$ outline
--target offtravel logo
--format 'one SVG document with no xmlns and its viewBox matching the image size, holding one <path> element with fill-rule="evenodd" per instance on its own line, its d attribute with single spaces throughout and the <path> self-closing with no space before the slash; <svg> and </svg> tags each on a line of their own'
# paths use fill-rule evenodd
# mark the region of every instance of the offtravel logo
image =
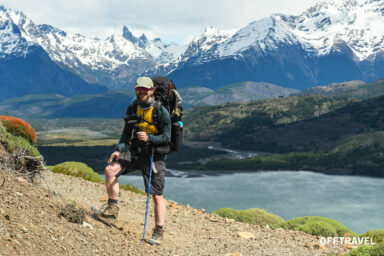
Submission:
<svg viewBox="0 0 384 256">
<path fill-rule="evenodd" d="M 374 242 L 372 237 L 354 237 L 352 238 L 348 236 L 343 236 L 345 237 L 321 237 L 320 240 L 320 244 L 323 245 L 328 245 L 332 244 L 334 245 L 339 244 L 348 246 L 349 245 L 355 246 L 364 245 L 375 245 L 375 242 Z"/>
</svg>

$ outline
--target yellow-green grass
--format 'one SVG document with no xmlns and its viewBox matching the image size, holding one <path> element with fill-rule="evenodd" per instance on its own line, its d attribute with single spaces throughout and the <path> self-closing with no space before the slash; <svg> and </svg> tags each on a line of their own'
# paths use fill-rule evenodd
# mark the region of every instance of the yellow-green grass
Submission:
<svg viewBox="0 0 384 256">
<path fill-rule="evenodd" d="M 353 236 L 357 235 L 338 221 L 332 219 L 318 216 L 307 216 L 305 217 L 301 217 L 289 220 L 278 224 L 277 226 L 285 229 L 298 231 L 302 231 L 310 234 L 315 235 L 326 237 L 342 237 L 346 234 Z"/>
<path fill-rule="evenodd" d="M 271 213 L 264 211 L 266 210 L 254 208 L 254 209 L 241 210 L 237 210 L 230 208 L 220 208 L 213 213 L 217 214 L 217 215 L 231 219 L 235 219 L 236 221 L 243 222 L 250 224 L 255 224 L 275 226 L 279 223 L 283 222 L 284 220 L 280 217 Z"/>
<path fill-rule="evenodd" d="M 61 163 L 54 166 L 48 166 L 48 169 L 55 173 L 61 173 L 67 175 L 78 177 L 80 177 L 86 180 L 99 183 L 105 183 L 104 179 L 96 172 L 91 168 L 85 164 L 80 162 L 63 162 L 65 163 Z M 142 190 L 130 184 L 124 184 L 119 186 L 123 190 L 134 192 L 134 193 L 145 194 L 145 191 Z"/>
<path fill-rule="evenodd" d="M 104 182 L 103 178 L 91 168 L 85 164 L 80 162 L 65 162 L 56 165 L 52 167 L 50 167 L 51 171 L 55 173 L 61 173 L 67 175 L 84 178 L 82 179 L 86 180 L 100 183 Z"/>
</svg>

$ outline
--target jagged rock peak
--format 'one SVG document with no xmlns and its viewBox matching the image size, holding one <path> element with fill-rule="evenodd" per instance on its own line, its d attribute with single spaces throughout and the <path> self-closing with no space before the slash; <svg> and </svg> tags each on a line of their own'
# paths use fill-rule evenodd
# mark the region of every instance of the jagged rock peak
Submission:
<svg viewBox="0 0 384 256">
<path fill-rule="evenodd" d="M 126 39 L 132 42 L 132 43 L 136 43 L 138 40 L 132 33 L 128 28 L 127 26 L 123 26 L 123 34 L 122 36 Z"/>
</svg>

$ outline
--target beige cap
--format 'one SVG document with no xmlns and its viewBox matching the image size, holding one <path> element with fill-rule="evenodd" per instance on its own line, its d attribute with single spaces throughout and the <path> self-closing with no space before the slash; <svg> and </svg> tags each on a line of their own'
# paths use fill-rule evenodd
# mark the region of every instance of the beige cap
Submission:
<svg viewBox="0 0 384 256">
<path fill-rule="evenodd" d="M 144 87 L 150 89 L 154 87 L 152 79 L 148 77 L 139 77 L 136 82 L 135 87 L 135 88 L 140 87 Z"/>
</svg>

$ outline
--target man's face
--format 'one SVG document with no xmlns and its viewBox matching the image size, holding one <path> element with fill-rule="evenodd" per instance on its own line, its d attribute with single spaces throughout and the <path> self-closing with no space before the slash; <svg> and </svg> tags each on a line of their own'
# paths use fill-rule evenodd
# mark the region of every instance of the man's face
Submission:
<svg viewBox="0 0 384 256">
<path fill-rule="evenodd" d="M 144 87 L 138 87 L 136 88 L 135 89 L 137 98 L 139 101 L 144 103 L 148 101 L 152 96 L 154 92 L 154 88 L 149 89 Z"/>
</svg>

